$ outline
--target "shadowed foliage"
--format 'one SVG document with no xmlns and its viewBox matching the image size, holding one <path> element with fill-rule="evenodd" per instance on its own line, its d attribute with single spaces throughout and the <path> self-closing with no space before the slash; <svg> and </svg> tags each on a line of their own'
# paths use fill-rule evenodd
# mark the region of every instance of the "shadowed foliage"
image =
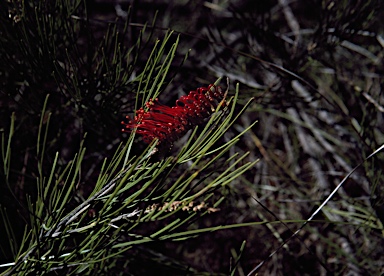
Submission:
<svg viewBox="0 0 384 276">
<path fill-rule="evenodd" d="M 2 136 L 0 183 L 1 234 L 0 269 L 6 274 L 54 274 L 159 275 L 203 274 L 244 275 L 258 273 L 262 275 L 318 275 L 335 274 L 378 275 L 384 272 L 383 231 L 384 216 L 383 153 L 376 151 L 384 144 L 383 52 L 384 44 L 383 5 L 380 0 L 360 1 L 171 1 L 139 1 L 77 0 L 37 1 L 0 1 L 0 129 Z M 204 110 L 208 113 L 185 131 L 168 138 L 161 136 L 161 144 L 141 135 L 143 131 L 123 133 L 121 122 L 127 115 L 132 120 L 139 110 L 150 106 L 151 100 L 158 98 L 164 107 L 154 102 L 150 120 L 161 133 L 174 134 L 173 130 L 160 121 L 176 102 L 188 99 L 193 112 Z M 226 92 L 225 103 L 216 97 L 212 105 L 199 108 L 189 92 L 214 83 Z M 347 179 L 343 178 L 361 164 Z"/>
</svg>

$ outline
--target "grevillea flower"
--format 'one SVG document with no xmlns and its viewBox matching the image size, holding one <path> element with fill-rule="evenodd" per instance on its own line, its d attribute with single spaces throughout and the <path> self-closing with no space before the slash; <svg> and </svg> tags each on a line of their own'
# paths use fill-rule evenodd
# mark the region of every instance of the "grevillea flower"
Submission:
<svg viewBox="0 0 384 276">
<path fill-rule="evenodd" d="M 129 120 L 128 123 L 122 122 L 125 127 L 123 130 L 129 132 L 136 128 L 136 133 L 141 134 L 144 142 L 151 143 L 153 139 L 158 138 L 158 144 L 165 142 L 172 143 L 184 135 L 189 130 L 195 126 L 204 122 L 204 119 L 214 112 L 219 102 L 224 99 L 224 94 L 220 88 L 212 84 L 207 87 L 201 87 L 194 91 L 190 91 L 188 95 L 184 96 L 177 100 L 175 106 L 169 107 L 159 103 L 158 99 L 151 99 L 145 104 L 148 110 L 146 111 L 142 108 L 138 109 L 133 120 Z"/>
</svg>

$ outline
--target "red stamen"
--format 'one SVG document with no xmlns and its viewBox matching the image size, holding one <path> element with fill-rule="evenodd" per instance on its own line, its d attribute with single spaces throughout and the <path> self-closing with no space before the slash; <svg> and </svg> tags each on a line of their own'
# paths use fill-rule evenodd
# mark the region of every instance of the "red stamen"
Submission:
<svg viewBox="0 0 384 276">
<path fill-rule="evenodd" d="M 149 111 L 146 111 L 142 108 L 136 111 L 136 116 L 127 123 L 121 122 L 126 127 L 122 131 L 131 131 L 136 128 L 136 133 L 142 135 L 144 142 L 149 143 L 157 137 L 159 144 L 164 141 L 172 143 L 184 135 L 185 133 L 196 125 L 201 124 L 209 116 L 214 112 L 219 102 L 223 99 L 224 95 L 220 87 L 211 84 L 207 87 L 203 87 L 199 88 L 195 91 L 191 91 L 188 95 L 180 97 L 176 102 L 176 106 L 169 107 L 159 103 L 158 99 L 151 99 L 145 104 Z"/>
</svg>

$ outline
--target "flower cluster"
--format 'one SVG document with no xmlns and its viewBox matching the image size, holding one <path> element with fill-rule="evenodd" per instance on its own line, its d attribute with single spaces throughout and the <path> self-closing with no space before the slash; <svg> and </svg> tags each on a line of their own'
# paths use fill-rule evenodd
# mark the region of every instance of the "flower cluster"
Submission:
<svg viewBox="0 0 384 276">
<path fill-rule="evenodd" d="M 142 108 L 137 110 L 135 118 L 127 123 L 121 122 L 126 127 L 122 131 L 131 131 L 136 128 L 136 133 L 141 134 L 144 142 L 151 143 L 153 139 L 158 138 L 158 145 L 164 141 L 172 143 L 184 135 L 189 130 L 195 126 L 202 123 L 206 118 L 214 112 L 219 102 L 224 99 L 224 94 L 220 88 L 212 84 L 207 87 L 201 87 L 194 91 L 190 91 L 189 95 L 183 96 L 177 100 L 175 106 L 169 107 L 159 103 L 158 99 L 151 99 L 146 103 L 147 111 Z"/>
<path fill-rule="evenodd" d="M 197 204 L 196 203 L 192 201 L 188 203 L 184 201 L 174 201 L 170 203 L 169 202 L 165 202 L 161 205 L 162 204 L 153 204 L 150 206 L 146 208 L 145 213 L 147 213 L 151 212 L 155 210 L 163 210 L 166 212 L 171 212 L 176 210 L 179 209 L 183 211 L 194 211 L 192 212 L 205 211 L 205 209 L 208 213 L 212 213 L 220 211 L 220 209 L 218 208 L 210 207 L 204 202 Z"/>
</svg>

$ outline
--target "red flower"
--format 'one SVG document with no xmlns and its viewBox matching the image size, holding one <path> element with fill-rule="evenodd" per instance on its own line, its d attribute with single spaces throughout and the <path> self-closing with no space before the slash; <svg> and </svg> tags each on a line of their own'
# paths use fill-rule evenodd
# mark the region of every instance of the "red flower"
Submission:
<svg viewBox="0 0 384 276">
<path fill-rule="evenodd" d="M 144 142 L 151 143 L 153 139 L 158 138 L 158 145 L 164 141 L 172 143 L 184 135 L 189 130 L 195 126 L 204 122 L 205 119 L 214 112 L 218 104 L 225 96 L 220 88 L 212 84 L 207 87 L 199 87 L 196 91 L 192 91 L 187 95 L 182 97 L 176 101 L 176 105 L 172 107 L 165 106 L 159 103 L 158 99 L 152 100 L 146 103 L 147 111 L 142 108 L 137 110 L 135 118 L 127 123 L 121 122 L 126 127 L 122 131 L 131 131 L 137 127 L 136 133 L 141 134 Z"/>
</svg>

